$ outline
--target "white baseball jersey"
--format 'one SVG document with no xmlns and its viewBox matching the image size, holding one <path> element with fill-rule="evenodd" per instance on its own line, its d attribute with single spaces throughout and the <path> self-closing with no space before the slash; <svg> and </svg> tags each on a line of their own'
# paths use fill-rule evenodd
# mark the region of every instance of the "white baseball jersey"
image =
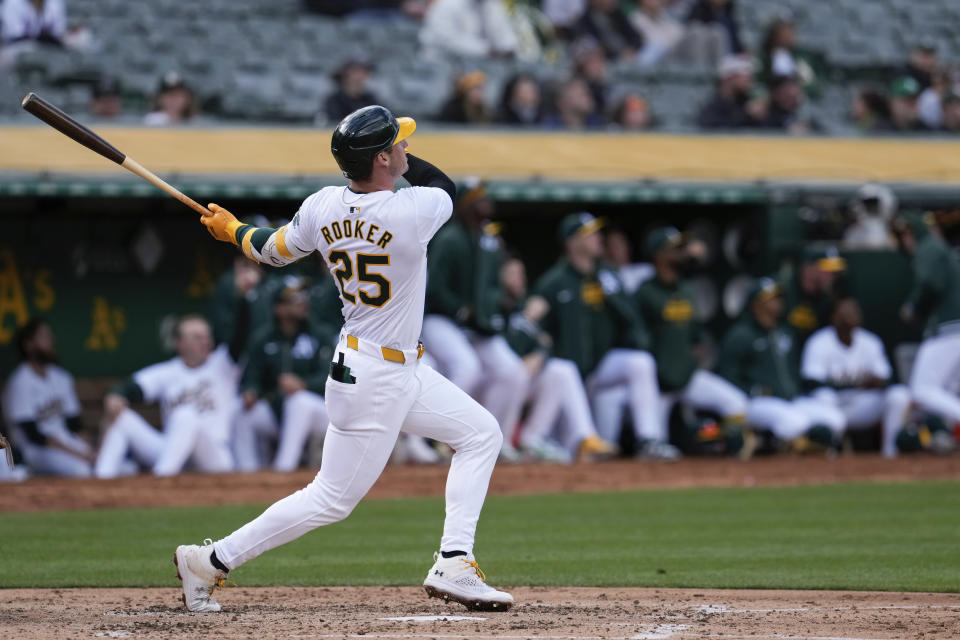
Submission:
<svg viewBox="0 0 960 640">
<path fill-rule="evenodd" d="M 4 409 L 8 421 L 12 424 L 24 422 L 36 422 L 39 432 L 45 436 L 63 436 L 69 433 L 66 423 L 66 418 L 80 415 L 80 406 L 74 388 L 73 377 L 62 368 L 49 364 L 43 377 L 26 363 L 21 363 L 10 376 L 4 395 Z"/>
<path fill-rule="evenodd" d="M 885 380 L 892 376 L 892 369 L 884 350 L 884 345 L 878 336 L 862 328 L 853 329 L 851 345 L 847 346 L 838 339 L 835 329 L 829 326 L 821 329 L 810 336 L 803 349 L 801 369 L 802 376 L 807 379 L 839 384 L 853 384 L 869 374 Z"/>
<path fill-rule="evenodd" d="M 142 390 L 145 400 L 149 402 L 159 402 L 165 424 L 173 418 L 201 420 L 206 431 L 212 436 L 225 440 L 229 437 L 231 421 L 237 395 L 238 372 L 226 346 L 222 345 L 211 353 L 205 363 L 197 367 L 190 368 L 178 357 L 146 367 L 133 375 L 133 379 Z"/>
<path fill-rule="evenodd" d="M 317 251 L 322 254 L 340 290 L 345 331 L 359 338 L 394 349 L 411 349 L 416 347 L 422 327 L 426 279 L 426 249 L 431 238 L 452 215 L 452 202 L 448 192 L 432 187 L 411 187 L 392 192 L 356 193 L 345 187 L 326 187 L 307 198 L 290 224 L 280 227 L 254 256 L 279 267 Z"/>
</svg>

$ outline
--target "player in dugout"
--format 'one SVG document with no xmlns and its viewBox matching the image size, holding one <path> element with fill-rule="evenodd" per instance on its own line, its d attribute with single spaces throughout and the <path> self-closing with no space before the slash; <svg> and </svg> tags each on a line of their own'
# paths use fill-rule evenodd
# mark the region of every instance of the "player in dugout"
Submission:
<svg viewBox="0 0 960 640">
<path fill-rule="evenodd" d="M 140 464 L 149 467 L 156 476 L 168 476 L 180 473 L 189 462 L 199 471 L 217 473 L 233 471 L 234 464 L 230 444 L 232 422 L 237 404 L 238 357 L 243 349 L 249 315 L 248 305 L 240 305 L 236 339 L 232 345 L 214 348 L 211 326 L 203 316 L 187 315 L 178 320 L 173 333 L 177 357 L 151 365 L 135 373 L 104 398 L 104 422 L 107 428 L 96 460 L 95 473 L 98 478 L 111 478 L 136 472 Z M 163 431 L 158 431 L 130 407 L 130 403 L 159 402 L 162 414 Z"/>
<path fill-rule="evenodd" d="M 84 429 L 80 417 L 81 408 L 75 391 L 72 375 L 59 366 L 54 334 L 48 322 L 41 318 L 31 318 L 16 334 L 16 343 L 22 363 L 11 374 L 4 393 L 3 406 L 12 442 L 18 448 L 31 472 L 38 474 L 83 477 L 91 475 L 95 453 L 88 443 L 78 435 Z"/>
<path fill-rule="evenodd" d="M 307 282 L 298 276 L 287 276 L 275 291 L 273 298 L 273 322 L 252 336 L 247 353 L 248 358 L 241 384 L 244 410 L 236 421 L 237 448 L 245 470 L 259 466 L 254 434 L 279 432 L 279 439 L 272 467 L 278 471 L 292 471 L 298 467 L 309 438 L 314 434 L 322 437 L 329 422 L 323 392 L 331 358 L 340 327 L 310 318 Z"/>
<path fill-rule="evenodd" d="M 565 217 L 558 226 L 558 238 L 565 253 L 536 283 L 525 314 L 533 315 L 532 306 L 545 303 L 547 309 L 538 323 L 553 339 L 553 355 L 576 363 L 585 381 L 588 394 L 594 396 L 607 389 L 625 388 L 634 428 L 644 457 L 670 460 L 680 458 L 680 451 L 668 442 L 668 431 L 660 416 L 656 364 L 650 353 L 650 337 L 632 300 L 625 294 L 614 266 L 602 261 L 603 245 L 599 231 L 604 222 L 585 211 Z M 615 402 L 620 403 L 620 394 L 614 394 Z"/>
</svg>

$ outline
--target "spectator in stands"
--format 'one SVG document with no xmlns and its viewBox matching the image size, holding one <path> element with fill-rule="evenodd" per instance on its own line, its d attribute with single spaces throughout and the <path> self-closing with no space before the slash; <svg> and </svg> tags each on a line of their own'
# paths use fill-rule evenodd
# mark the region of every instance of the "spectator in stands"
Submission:
<svg viewBox="0 0 960 640">
<path fill-rule="evenodd" d="M 588 8 L 574 26 L 574 33 L 579 38 L 590 37 L 600 44 L 608 59 L 634 60 L 643 45 L 643 39 L 619 6 L 617 0 L 589 0 Z"/>
<path fill-rule="evenodd" d="M 908 61 L 903 70 L 904 75 L 913 78 L 918 84 L 921 91 L 931 85 L 938 67 L 938 54 L 936 46 L 934 43 L 928 41 L 922 42 L 911 51 Z"/>
<path fill-rule="evenodd" d="M 771 80 L 769 104 L 763 127 L 783 131 L 792 135 L 803 135 L 808 134 L 819 129 L 819 125 L 813 120 L 802 116 L 801 111 L 804 95 L 799 79 L 792 76 L 780 76 Z"/>
<path fill-rule="evenodd" d="M 604 120 L 597 110 L 595 101 L 586 81 L 581 77 L 575 76 L 565 81 L 559 88 L 555 103 L 553 112 L 544 119 L 544 124 L 550 128 L 561 128 L 575 130 L 591 129 L 600 127 L 604 125 Z"/>
<path fill-rule="evenodd" d="M 481 71 L 472 71 L 462 75 L 456 80 L 453 93 L 441 110 L 437 119 L 442 122 L 462 124 L 487 124 L 493 119 L 486 102 L 486 75 Z"/>
<path fill-rule="evenodd" d="M 19 41 L 35 41 L 62 46 L 67 32 L 67 20 L 64 0 L 4 0 L 0 10 L 0 42 L 7 44 Z"/>
<path fill-rule="evenodd" d="M 952 78 L 950 73 L 942 69 L 937 69 L 933 75 L 931 84 L 921 91 L 917 99 L 917 114 L 918 120 L 923 128 L 929 130 L 937 130 L 941 128 L 943 119 L 943 99 L 950 90 L 952 83 Z"/>
<path fill-rule="evenodd" d="M 943 117 L 942 128 L 944 131 L 956 134 L 960 133 L 960 94 L 951 91 L 944 100 L 943 107 Z"/>
<path fill-rule="evenodd" d="M 97 82 L 93 89 L 92 98 L 89 107 L 90 112 L 94 117 L 103 120 L 113 119 L 121 114 L 123 106 L 120 91 L 119 83 L 112 78 L 104 77 Z"/>
<path fill-rule="evenodd" d="M 162 78 L 157 94 L 154 100 L 152 111 L 145 116 L 144 123 L 148 126 L 168 126 L 186 123 L 196 115 L 197 109 L 193 93 L 178 73 L 171 71 Z"/>
<path fill-rule="evenodd" d="M 634 94 L 629 94 L 622 99 L 613 114 L 612 123 L 616 127 L 625 131 L 642 131 L 652 129 L 653 121 L 648 102 L 644 99 Z"/>
<path fill-rule="evenodd" d="M 377 97 L 369 91 L 368 84 L 373 67 L 368 61 L 357 59 L 352 59 L 345 62 L 335 73 L 333 78 L 337 85 L 337 90 L 326 99 L 324 110 L 327 119 L 332 122 L 339 122 L 347 115 L 362 107 L 378 103 Z"/>
<path fill-rule="evenodd" d="M 721 61 L 719 68 L 719 81 L 716 92 L 712 99 L 702 107 L 698 120 L 700 128 L 723 130 L 761 127 L 766 117 L 766 105 L 764 101 L 754 97 L 753 63 L 748 56 L 728 56 Z"/>
<path fill-rule="evenodd" d="M 855 124 L 862 133 L 867 133 L 890 128 L 890 109 L 887 97 L 882 91 L 871 88 L 862 88 L 855 95 L 851 108 L 851 113 Z"/>
<path fill-rule="evenodd" d="M 562 38 L 570 38 L 573 31 L 573 27 L 586 10 L 587 6 L 587 0 L 541 0 L 541 6 L 542 10 L 557 31 L 558 35 Z"/>
<path fill-rule="evenodd" d="M 533 76 L 522 73 L 514 76 L 507 82 L 504 88 L 500 107 L 497 118 L 498 122 L 503 124 L 531 126 L 539 124 L 543 117 L 543 105 L 540 85 Z"/>
<path fill-rule="evenodd" d="M 645 66 L 653 66 L 669 55 L 684 37 L 684 26 L 667 11 L 664 6 L 664 0 L 636 0 L 636 10 L 630 16 L 632 25 L 641 35 L 643 39 L 643 46 L 639 56 L 640 63 Z"/>
<path fill-rule="evenodd" d="M 81 408 L 75 392 L 72 376 L 56 364 L 58 359 L 54 335 L 49 324 L 41 318 L 31 318 L 16 334 L 16 343 L 21 362 L 10 376 L 3 397 L 4 412 L 14 446 L 20 450 L 27 464 L 34 473 L 39 474 L 85 477 L 91 474 L 94 454 L 90 446 L 78 434 L 84 428 L 80 418 Z M 0 459 L 0 464 L 6 464 L 6 459 Z"/>
<path fill-rule="evenodd" d="M 606 112 L 608 85 L 607 79 L 608 69 L 607 59 L 603 49 L 596 40 L 591 37 L 580 37 L 573 45 L 571 49 L 571 56 L 574 62 L 575 75 L 579 76 L 585 80 L 593 97 L 597 114 L 602 114 Z"/>
<path fill-rule="evenodd" d="M 761 53 L 761 72 L 766 82 L 771 83 L 776 79 L 782 77 L 793 77 L 799 81 L 806 92 L 815 93 L 817 79 L 811 65 L 796 45 L 796 36 L 795 25 L 791 16 L 785 15 L 773 20 L 767 28 L 763 41 Z"/>
<path fill-rule="evenodd" d="M 917 104 L 917 99 L 921 91 L 921 86 L 916 79 L 910 76 L 904 76 L 894 81 L 889 90 L 889 101 L 891 117 L 889 130 L 895 132 L 909 132 L 921 130 L 921 126 L 918 119 Z"/>
<path fill-rule="evenodd" d="M 716 25 L 722 29 L 726 37 L 727 51 L 732 54 L 740 54 L 745 51 L 739 33 L 739 26 L 735 17 L 735 9 L 734 0 L 698 0 L 691 8 L 686 20 L 688 24 Z"/>
<path fill-rule="evenodd" d="M 504 0 L 435 0 L 428 8 L 420 34 L 420 41 L 426 51 L 435 55 L 452 55 L 470 58 L 511 57 L 516 55 L 519 41 Z"/>
</svg>

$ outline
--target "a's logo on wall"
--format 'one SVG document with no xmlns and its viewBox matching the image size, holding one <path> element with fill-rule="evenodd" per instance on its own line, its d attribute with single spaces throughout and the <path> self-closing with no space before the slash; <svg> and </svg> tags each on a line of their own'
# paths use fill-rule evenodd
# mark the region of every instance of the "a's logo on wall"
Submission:
<svg viewBox="0 0 960 640">
<path fill-rule="evenodd" d="M 111 307 L 105 298 L 99 296 L 94 298 L 92 310 L 92 324 L 91 331 L 85 342 L 85 346 L 88 350 L 101 351 L 113 351 L 117 349 L 119 342 L 118 336 L 125 330 L 126 326 L 125 312 L 119 307 Z"/>
<path fill-rule="evenodd" d="M 14 253 L 9 249 L 1 249 L 0 254 L 0 344 L 6 344 L 10 342 L 17 328 L 25 324 L 30 316 L 26 287 L 31 288 L 33 308 L 42 312 L 49 311 L 54 305 L 56 297 L 50 281 L 51 273 L 49 269 L 28 270 L 25 278 L 21 278 Z"/>
</svg>

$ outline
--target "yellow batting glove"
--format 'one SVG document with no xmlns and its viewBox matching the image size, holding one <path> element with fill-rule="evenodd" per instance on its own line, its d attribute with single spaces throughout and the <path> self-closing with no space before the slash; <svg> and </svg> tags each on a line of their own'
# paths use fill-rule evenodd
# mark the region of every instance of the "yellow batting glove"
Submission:
<svg viewBox="0 0 960 640">
<path fill-rule="evenodd" d="M 237 229 L 243 225 L 238 221 L 232 213 L 216 204 L 211 203 L 208 206 L 210 213 L 204 213 L 201 218 L 201 223 L 206 226 L 208 230 L 215 239 L 224 242 L 229 242 L 237 246 L 236 233 Z"/>
</svg>

